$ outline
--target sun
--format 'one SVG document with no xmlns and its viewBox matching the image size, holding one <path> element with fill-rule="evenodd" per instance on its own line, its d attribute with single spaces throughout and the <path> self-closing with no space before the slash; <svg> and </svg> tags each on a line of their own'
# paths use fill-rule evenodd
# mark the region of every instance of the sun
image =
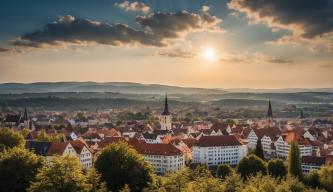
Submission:
<svg viewBox="0 0 333 192">
<path fill-rule="evenodd" d="M 216 60 L 217 56 L 215 50 L 212 48 L 208 48 L 204 49 L 202 54 L 203 56 L 206 60 L 212 60 L 210 61 L 215 60 Z"/>
</svg>

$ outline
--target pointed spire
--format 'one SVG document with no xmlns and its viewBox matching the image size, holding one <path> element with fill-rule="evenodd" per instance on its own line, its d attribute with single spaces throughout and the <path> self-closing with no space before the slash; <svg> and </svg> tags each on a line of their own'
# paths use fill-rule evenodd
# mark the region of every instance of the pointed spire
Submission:
<svg viewBox="0 0 333 192">
<path fill-rule="evenodd" d="M 169 111 L 168 110 L 168 102 L 167 93 L 165 96 L 164 110 L 162 114 L 163 115 L 170 115 Z"/>
<path fill-rule="evenodd" d="M 24 110 L 23 119 L 24 121 L 28 120 L 27 110 L 26 106 Z"/>
<path fill-rule="evenodd" d="M 273 114 L 272 109 L 271 102 L 269 99 L 269 103 L 267 115 L 268 118 L 273 118 Z"/>
</svg>

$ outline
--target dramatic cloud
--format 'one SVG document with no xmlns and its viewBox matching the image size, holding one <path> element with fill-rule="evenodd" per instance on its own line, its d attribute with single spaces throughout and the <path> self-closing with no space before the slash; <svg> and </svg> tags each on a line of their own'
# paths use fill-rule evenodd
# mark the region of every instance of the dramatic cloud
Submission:
<svg viewBox="0 0 333 192">
<path fill-rule="evenodd" d="M 77 19 L 72 16 L 68 15 L 66 16 L 62 16 L 56 21 L 52 23 L 47 24 L 43 30 L 36 31 L 32 33 L 27 33 L 19 37 L 12 43 L 18 46 L 41 47 L 51 45 L 60 45 L 63 43 L 71 43 L 78 44 L 86 42 L 93 42 L 101 44 L 117 45 L 126 44 L 139 44 L 153 46 L 162 46 L 164 45 L 161 40 L 152 35 L 145 32 L 136 30 L 128 26 L 121 24 L 116 24 L 112 25 L 89 20 L 85 19 Z"/>
<path fill-rule="evenodd" d="M 208 31 L 214 31 L 220 30 L 218 24 L 223 21 L 215 16 L 212 16 L 206 13 L 201 16 L 197 14 L 184 11 L 181 12 L 173 13 L 153 13 L 146 16 L 137 16 L 136 21 L 148 31 L 161 38 L 177 38 L 185 35 L 190 32 L 207 30 Z"/>
<path fill-rule="evenodd" d="M 200 15 L 183 11 L 184 12 L 172 13 L 153 13 L 147 16 L 140 16 L 135 19 L 142 26 L 143 30 L 137 30 L 126 25 L 122 24 L 111 24 L 103 23 L 86 19 L 78 19 L 70 15 L 59 17 L 57 21 L 48 24 L 42 29 L 31 33 L 27 33 L 20 36 L 12 42 L 12 45 L 38 48 L 52 46 L 63 46 L 68 43 L 75 44 L 79 44 L 94 43 L 111 45 L 115 46 L 124 45 L 142 45 L 160 47 L 167 46 L 167 40 L 181 37 L 191 32 L 207 30 L 219 30 L 218 24 L 222 21 L 215 16 L 211 16 L 208 14 Z"/>
<path fill-rule="evenodd" d="M 157 55 L 169 57 L 180 58 L 192 58 L 198 55 L 197 54 L 196 52 L 193 52 L 181 49 L 175 49 L 173 50 L 162 50 L 157 52 Z"/>
<path fill-rule="evenodd" d="M 293 31 L 292 32 L 292 36 L 283 36 L 284 39 L 279 41 L 279 43 L 288 43 L 292 42 L 301 43 L 316 43 L 315 40 L 322 39 L 326 39 L 326 41 L 330 41 L 330 39 L 333 35 L 333 0 L 255 0 L 230 0 L 232 1 L 228 4 L 229 8 L 239 12 L 245 13 L 252 21 L 259 23 L 264 23 L 273 28 L 281 28 Z"/>
<path fill-rule="evenodd" d="M 126 11 L 140 11 L 144 13 L 148 13 L 150 11 L 150 7 L 145 4 L 141 2 L 134 2 L 130 3 L 129 1 L 125 1 L 121 3 L 115 3 L 115 5 L 122 9 Z"/>
</svg>

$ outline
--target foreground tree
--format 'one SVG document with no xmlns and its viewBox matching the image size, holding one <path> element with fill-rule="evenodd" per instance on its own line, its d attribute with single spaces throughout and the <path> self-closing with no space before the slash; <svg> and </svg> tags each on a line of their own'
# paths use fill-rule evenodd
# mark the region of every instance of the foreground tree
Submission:
<svg viewBox="0 0 333 192">
<path fill-rule="evenodd" d="M 297 142 L 291 142 L 288 157 L 288 173 L 292 176 L 296 177 L 300 179 L 302 178 L 302 175 L 301 160 L 299 146 Z"/>
<path fill-rule="evenodd" d="M 221 164 L 217 166 L 216 175 L 219 178 L 223 180 L 228 176 L 231 176 L 229 175 L 233 174 L 234 170 L 227 164 Z"/>
<path fill-rule="evenodd" d="M 270 160 L 268 163 L 268 167 L 267 165 L 268 171 L 268 173 L 272 176 L 276 178 L 282 178 L 286 176 L 287 174 L 287 169 L 283 161 L 279 159 L 274 159 L 276 160 Z"/>
<path fill-rule="evenodd" d="M 329 165 L 331 166 L 326 166 L 322 167 L 319 171 L 319 176 L 320 186 L 324 188 L 328 191 L 333 191 L 333 165 Z"/>
<path fill-rule="evenodd" d="M 25 143 L 23 136 L 20 134 L 15 132 L 8 128 L 2 128 L 4 129 L 0 129 L 0 151 L 2 150 L 11 148 L 16 147 L 23 147 Z"/>
<path fill-rule="evenodd" d="M 275 179 L 269 176 L 264 176 L 260 174 L 256 174 L 258 175 L 251 177 L 246 181 L 245 185 L 243 185 L 242 189 L 238 190 L 240 192 L 258 192 L 256 191 L 263 192 L 275 192 L 276 186 L 278 185 L 278 181 Z"/>
<path fill-rule="evenodd" d="M 109 145 L 105 148 L 97 159 L 95 165 L 96 170 L 102 175 L 102 179 L 106 182 L 109 189 L 113 191 L 118 191 L 123 188 L 127 183 L 132 191 L 140 191 L 151 183 L 153 179 L 153 172 L 151 167 L 137 151 L 124 142 L 120 142 Z"/>
<path fill-rule="evenodd" d="M 277 187 L 277 192 L 303 192 L 307 191 L 307 189 L 304 184 L 297 179 L 298 178 L 292 177 L 288 177 L 287 179 L 282 181 Z"/>
<path fill-rule="evenodd" d="M 163 179 L 162 184 L 163 182 L 162 186 L 159 190 L 171 192 L 180 192 L 185 191 L 188 189 L 190 180 L 191 182 L 190 176 L 191 172 L 188 168 L 184 168 L 184 169 L 174 172 L 171 172 L 166 175 Z"/>
<path fill-rule="evenodd" d="M 43 164 L 43 159 L 32 153 L 22 148 L 13 148 L 1 153 L 0 154 L 0 191 L 26 191 L 24 190 L 30 186 L 30 182 L 34 181 L 38 170 Z"/>
<path fill-rule="evenodd" d="M 251 156 L 244 157 L 238 164 L 237 168 L 237 172 L 245 179 L 251 176 L 253 176 L 257 174 L 258 173 L 260 173 L 264 175 L 268 172 L 267 171 L 265 163 L 263 160 L 254 155 L 249 155 Z"/>
<path fill-rule="evenodd" d="M 92 184 L 88 183 L 88 180 L 84 174 L 79 161 L 76 157 L 68 156 L 62 157 L 54 156 L 49 163 L 45 164 L 39 171 L 36 178 L 36 181 L 32 183 L 28 191 L 35 192 L 66 192 L 87 191 L 91 191 L 92 188 Z"/>
<path fill-rule="evenodd" d="M 258 138 L 256 146 L 254 153 L 256 156 L 264 160 L 264 154 L 262 145 L 261 141 L 262 140 Z"/>
<path fill-rule="evenodd" d="M 315 169 L 314 169 L 309 172 L 309 173 L 304 176 L 304 180 L 303 178 L 305 184 L 313 188 L 318 188 L 320 185 L 320 180 L 319 171 Z"/>
<path fill-rule="evenodd" d="M 204 177 L 199 180 L 197 180 L 190 182 L 186 189 L 186 191 L 190 191 L 205 192 L 220 192 L 225 191 L 225 187 L 221 181 L 217 178 L 211 177 Z"/>
<path fill-rule="evenodd" d="M 225 178 L 225 181 L 224 179 L 223 184 L 225 188 L 224 192 L 236 192 L 243 187 L 242 177 L 241 179 L 240 175 L 236 174 L 232 174 L 231 176 Z"/>
<path fill-rule="evenodd" d="M 207 165 L 203 164 L 204 165 L 199 165 L 193 170 L 188 173 L 190 173 L 189 175 L 189 179 L 192 180 L 200 180 L 202 178 L 212 177 L 212 175 Z"/>
<path fill-rule="evenodd" d="M 87 180 L 87 184 L 90 186 L 88 187 L 90 192 L 106 192 L 108 191 L 105 182 L 102 182 L 101 176 L 94 168 L 90 168 L 92 169 L 89 169 L 86 175 Z"/>
</svg>

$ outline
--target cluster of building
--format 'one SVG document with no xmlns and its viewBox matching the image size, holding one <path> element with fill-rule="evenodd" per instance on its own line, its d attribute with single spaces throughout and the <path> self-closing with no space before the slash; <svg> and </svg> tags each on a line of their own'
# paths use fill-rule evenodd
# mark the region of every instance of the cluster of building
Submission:
<svg viewBox="0 0 333 192">
<path fill-rule="evenodd" d="M 250 120 L 235 124 L 227 124 L 223 122 L 194 122 L 190 124 L 175 125 L 172 121 L 172 115 L 169 111 L 168 100 L 165 96 L 164 109 L 159 116 L 159 126 L 155 127 L 146 122 L 136 121 L 128 122 L 114 126 L 107 118 L 99 117 L 99 120 L 88 118 L 85 125 L 79 120 L 53 119 L 46 121 L 58 125 L 57 129 L 48 125 L 44 132 L 51 136 L 62 134 L 64 140 L 49 142 L 41 141 L 37 139 L 43 125 L 41 120 L 29 118 L 26 111 L 20 116 L 5 118 L 4 124 L 11 127 L 15 130 L 19 130 L 23 127 L 29 128 L 30 132 L 26 136 L 26 147 L 38 154 L 50 158 L 54 155 L 73 155 L 78 157 L 83 167 L 88 168 L 92 166 L 94 161 L 106 146 L 119 141 L 126 142 L 145 157 L 146 161 L 150 162 L 156 173 L 162 175 L 170 171 L 174 171 L 195 164 L 206 164 L 211 167 L 221 164 L 228 164 L 235 166 L 249 151 L 255 148 L 260 139 L 266 159 L 280 158 L 287 159 L 290 145 L 293 141 L 299 142 L 303 171 L 307 172 L 323 165 L 333 163 L 333 123 L 319 120 L 311 120 L 303 118 L 301 112 L 299 118 L 294 121 L 289 121 L 274 119 L 270 100 L 268 106 L 267 118 L 258 122 Z M 83 128 L 75 129 L 61 128 L 65 123 L 73 125 L 80 122 Z M 89 122 L 101 124 L 102 127 L 89 126 Z"/>
</svg>

